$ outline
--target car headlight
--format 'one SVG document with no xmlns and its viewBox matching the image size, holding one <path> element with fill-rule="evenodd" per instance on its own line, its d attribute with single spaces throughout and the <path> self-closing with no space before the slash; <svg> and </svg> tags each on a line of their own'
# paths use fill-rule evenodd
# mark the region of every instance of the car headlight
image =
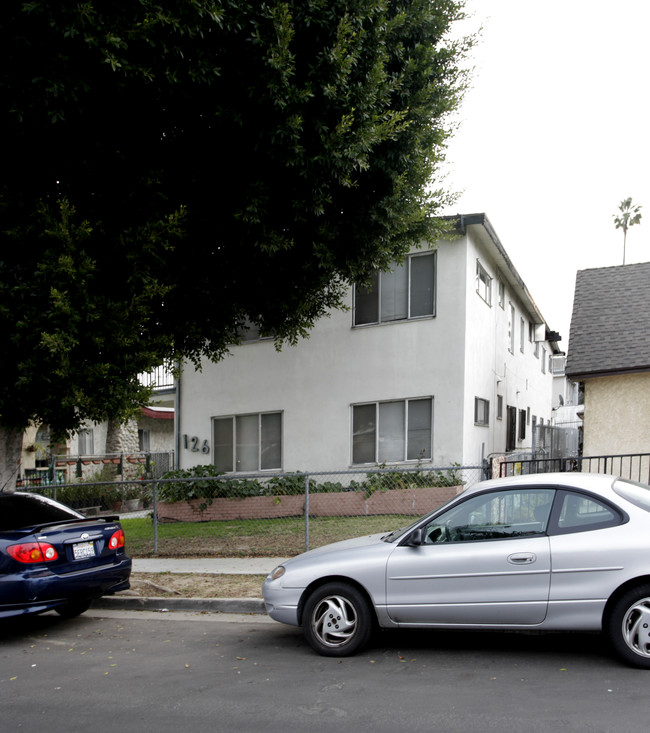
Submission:
<svg viewBox="0 0 650 733">
<path fill-rule="evenodd" d="M 271 580 L 276 580 L 282 577 L 286 573 L 284 566 L 278 566 L 269 574 L 268 579 Z"/>
</svg>

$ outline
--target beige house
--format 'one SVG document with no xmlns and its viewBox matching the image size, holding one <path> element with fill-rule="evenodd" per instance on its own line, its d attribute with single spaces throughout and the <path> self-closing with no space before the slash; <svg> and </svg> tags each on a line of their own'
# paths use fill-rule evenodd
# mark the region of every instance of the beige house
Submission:
<svg viewBox="0 0 650 733">
<path fill-rule="evenodd" d="M 584 383 L 584 440 L 583 455 L 591 456 L 650 453 L 650 301 L 650 263 L 628 265 L 579 271 L 577 276 L 566 368 L 567 377 Z M 648 480 L 646 471 L 641 480 Z"/>
</svg>

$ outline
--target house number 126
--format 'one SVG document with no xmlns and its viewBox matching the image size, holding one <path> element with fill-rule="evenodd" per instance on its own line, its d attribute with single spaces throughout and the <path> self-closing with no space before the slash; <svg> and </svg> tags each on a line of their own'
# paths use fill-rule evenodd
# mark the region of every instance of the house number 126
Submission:
<svg viewBox="0 0 650 733">
<path fill-rule="evenodd" d="M 192 436 L 184 435 L 184 448 L 189 450 L 193 452 L 201 452 L 207 455 L 210 451 L 209 443 L 207 439 L 201 443 L 201 439 L 196 436 Z"/>
</svg>

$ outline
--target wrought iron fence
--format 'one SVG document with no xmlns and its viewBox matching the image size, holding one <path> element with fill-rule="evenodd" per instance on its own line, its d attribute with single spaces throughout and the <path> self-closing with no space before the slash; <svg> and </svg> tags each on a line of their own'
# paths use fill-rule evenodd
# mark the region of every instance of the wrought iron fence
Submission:
<svg viewBox="0 0 650 733">
<path fill-rule="evenodd" d="M 534 457 L 511 460 L 503 459 L 496 461 L 498 468 L 494 473 L 501 477 L 516 475 L 523 475 L 543 473 L 570 472 L 601 473 L 615 475 L 644 483 L 650 483 L 650 453 L 628 454 L 597 456 L 582 456 L 562 458 Z"/>
<path fill-rule="evenodd" d="M 204 466 L 163 479 L 44 486 L 36 489 L 86 514 L 117 513 L 128 538 L 128 551 L 133 557 L 155 555 L 172 557 L 211 556 L 219 557 L 274 556 L 288 557 L 308 549 L 351 537 L 396 529 L 433 510 L 485 476 L 483 466 L 404 469 L 400 470 L 380 469 L 359 472 L 278 474 L 270 476 L 214 476 L 214 467 Z"/>
</svg>

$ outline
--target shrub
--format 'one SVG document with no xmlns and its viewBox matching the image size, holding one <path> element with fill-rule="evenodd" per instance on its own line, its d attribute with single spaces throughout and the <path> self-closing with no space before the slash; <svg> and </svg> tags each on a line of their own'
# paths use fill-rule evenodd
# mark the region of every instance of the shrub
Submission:
<svg viewBox="0 0 650 733">
<path fill-rule="evenodd" d="M 255 496 L 270 496 L 275 497 L 305 494 L 306 480 L 307 474 L 300 472 L 288 475 L 248 479 L 223 478 L 224 474 L 212 465 L 201 465 L 185 469 L 179 469 L 165 474 L 159 488 L 159 496 L 161 500 L 171 503 L 187 501 L 196 499 L 206 501 L 199 508 L 203 509 L 216 498 L 229 498 L 234 499 Z M 310 478 L 309 485 L 310 493 L 332 493 L 346 491 L 363 491 L 366 499 L 377 491 L 428 487 L 432 486 L 443 487 L 461 485 L 462 481 L 454 469 L 445 472 L 438 470 L 434 472 L 422 471 L 388 471 L 368 474 L 363 481 L 351 480 L 347 486 L 339 482 L 326 481 L 320 484 Z M 164 479 L 180 479 L 169 483 Z"/>
</svg>

